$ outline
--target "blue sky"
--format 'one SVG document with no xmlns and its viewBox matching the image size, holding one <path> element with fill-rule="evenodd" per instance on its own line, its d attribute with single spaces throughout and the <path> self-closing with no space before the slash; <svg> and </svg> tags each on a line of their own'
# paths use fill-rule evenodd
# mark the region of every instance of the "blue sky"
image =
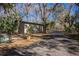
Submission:
<svg viewBox="0 0 79 59">
<path fill-rule="evenodd" d="M 26 21 L 26 19 L 25 14 L 23 8 L 24 10 L 24 4 L 20 3 L 22 4 L 18 3 L 20 4 L 16 4 L 18 5 L 16 6 L 18 10 L 19 11 L 21 16 L 23 16 L 24 21 Z M 79 7 L 75 5 L 72 7 L 71 14 L 71 15 L 75 15 L 75 13 L 79 13 Z M 65 9 L 68 10 L 70 5 L 71 4 L 65 3 L 63 3 Z M 48 7 L 52 7 L 54 4 L 55 3 L 48 3 Z M 33 17 L 29 16 L 29 21 L 31 21 L 30 18 L 35 19 Z M 32 10 L 31 14 L 34 15 L 34 12 Z M 50 18 L 51 18 L 51 17 L 50 16 Z M 34 20 L 33 19 L 33 21 L 34 21 Z"/>
<path fill-rule="evenodd" d="M 74 6 L 73 6 L 71 11 L 71 15 L 75 15 L 75 13 L 79 13 L 79 7 L 78 6 L 74 4 Z M 65 3 L 63 4 L 66 10 L 67 9 L 68 11 L 69 7 L 70 4 L 69 3 Z"/>
<path fill-rule="evenodd" d="M 20 12 L 20 15 L 23 16 L 25 16 L 24 9 L 23 11 L 24 5 L 25 4 L 17 4 L 17 8 Z M 75 5 L 74 5 L 71 11 L 71 15 L 74 15 L 75 13 L 79 13 L 79 7 Z M 70 4 L 67 3 L 63 3 L 64 7 L 64 8 L 68 10 Z M 48 3 L 48 7 L 51 7 L 55 4 L 52 3 Z M 33 14 L 32 12 L 31 14 Z M 25 18 L 26 17 L 24 17 L 24 18 Z"/>
</svg>

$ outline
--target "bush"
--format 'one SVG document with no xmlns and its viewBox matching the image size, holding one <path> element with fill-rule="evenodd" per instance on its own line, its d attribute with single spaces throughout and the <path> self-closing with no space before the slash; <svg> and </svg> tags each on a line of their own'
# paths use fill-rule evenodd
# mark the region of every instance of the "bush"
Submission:
<svg viewBox="0 0 79 59">
<path fill-rule="evenodd" d="M 15 20 L 7 18 L 8 19 L 5 18 L 1 20 L 0 21 L 0 31 L 3 33 L 11 34 L 16 30 L 17 26 L 17 20 Z"/>
<path fill-rule="evenodd" d="M 70 31 L 71 33 L 71 31 L 70 27 L 66 27 L 65 30 L 65 31 L 69 33 Z"/>
<path fill-rule="evenodd" d="M 5 17 L 0 18 L 0 32 L 2 33 L 0 34 L 0 42 L 4 43 L 3 42 L 6 42 L 9 41 L 11 39 L 11 34 L 13 34 L 17 28 L 18 25 L 18 20 L 15 17 L 17 17 L 15 15 L 12 16 L 12 15 Z M 5 34 L 5 35 L 2 35 L 2 34 Z M 14 16 L 15 16 L 15 17 Z"/>
<path fill-rule="evenodd" d="M 74 24 L 75 28 L 75 29 L 79 34 L 79 23 L 78 22 Z"/>
</svg>

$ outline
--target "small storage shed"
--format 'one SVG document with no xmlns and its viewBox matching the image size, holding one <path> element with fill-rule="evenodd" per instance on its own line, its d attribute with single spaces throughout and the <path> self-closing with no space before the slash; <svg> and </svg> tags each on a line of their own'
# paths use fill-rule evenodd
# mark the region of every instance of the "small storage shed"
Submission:
<svg viewBox="0 0 79 59">
<path fill-rule="evenodd" d="M 43 24 L 41 24 L 30 22 L 20 21 L 19 30 L 18 29 L 19 34 L 26 34 L 28 29 L 30 26 L 30 25 L 34 25 L 39 27 L 37 28 L 41 31 L 38 32 L 43 32 Z"/>
</svg>

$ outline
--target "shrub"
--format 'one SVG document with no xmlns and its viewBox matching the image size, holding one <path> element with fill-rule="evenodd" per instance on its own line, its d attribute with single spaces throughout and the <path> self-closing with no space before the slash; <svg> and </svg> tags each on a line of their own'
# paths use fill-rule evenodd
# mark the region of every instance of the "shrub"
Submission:
<svg viewBox="0 0 79 59">
<path fill-rule="evenodd" d="M 1 19 L 0 22 L 0 32 L 4 33 L 11 34 L 16 30 L 17 26 L 17 20 L 14 20 L 8 17 L 8 18 Z"/>
<path fill-rule="evenodd" d="M 74 24 L 75 28 L 75 29 L 79 34 L 79 23 L 78 22 Z"/>
</svg>

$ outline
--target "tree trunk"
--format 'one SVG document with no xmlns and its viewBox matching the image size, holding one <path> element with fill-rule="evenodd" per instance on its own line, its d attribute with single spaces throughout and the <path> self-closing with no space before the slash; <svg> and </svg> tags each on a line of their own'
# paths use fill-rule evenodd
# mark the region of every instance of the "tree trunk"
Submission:
<svg viewBox="0 0 79 59">
<path fill-rule="evenodd" d="M 46 23 L 43 27 L 43 33 L 46 33 Z"/>
</svg>

